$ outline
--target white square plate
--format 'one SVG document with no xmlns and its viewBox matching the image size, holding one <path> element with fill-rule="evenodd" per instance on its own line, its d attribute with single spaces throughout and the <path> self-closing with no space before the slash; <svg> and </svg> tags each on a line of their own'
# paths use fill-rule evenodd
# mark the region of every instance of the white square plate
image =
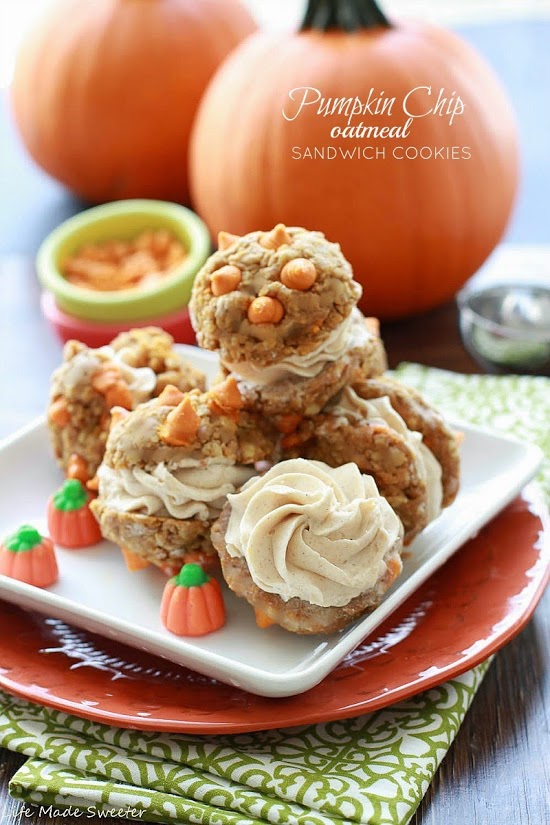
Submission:
<svg viewBox="0 0 550 825">
<path fill-rule="evenodd" d="M 325 636 L 301 637 L 277 628 L 257 629 L 251 607 L 224 588 L 228 622 L 222 630 L 198 639 L 177 638 L 164 629 L 160 621 L 159 606 L 166 578 L 153 567 L 129 574 L 119 550 L 107 541 L 90 548 L 74 551 L 57 548 L 60 577 L 58 583 L 45 591 L 0 575 L 0 596 L 4 599 L 66 621 L 158 655 L 199 672 L 260 695 L 279 697 L 302 693 L 319 682 L 467 540 L 475 535 L 494 515 L 511 501 L 538 469 L 542 455 L 537 448 L 460 423 L 465 436 L 462 448 L 462 487 L 456 502 L 423 532 L 408 549 L 403 572 L 380 606 L 372 613 L 340 633 Z M 16 530 L 23 523 L 31 523 L 44 533 L 46 501 L 62 480 L 52 458 L 46 425 L 40 419 L 0 445 L 0 539 Z M 217 371 L 216 356 L 187 346 L 183 353 L 211 378 Z"/>
</svg>

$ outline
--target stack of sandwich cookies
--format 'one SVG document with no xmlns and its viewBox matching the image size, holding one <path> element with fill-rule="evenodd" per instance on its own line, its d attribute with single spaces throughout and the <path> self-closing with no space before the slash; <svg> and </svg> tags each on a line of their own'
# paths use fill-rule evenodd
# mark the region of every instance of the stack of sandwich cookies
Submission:
<svg viewBox="0 0 550 825">
<path fill-rule="evenodd" d="M 381 374 L 386 367 L 386 357 L 376 324 L 363 317 L 357 307 L 361 289 L 338 245 L 327 241 L 322 233 L 280 225 L 269 232 L 252 232 L 242 237 L 220 233 L 219 248 L 208 260 L 195 280 L 190 308 L 198 343 L 203 348 L 219 351 L 222 368 L 237 379 L 246 407 L 269 416 L 293 414 L 315 414 L 344 386 L 360 376 L 372 377 Z"/>
<path fill-rule="evenodd" d="M 194 388 L 205 389 L 205 376 L 187 362 L 174 350 L 172 337 L 154 327 L 121 334 L 108 346 L 92 349 L 77 341 L 70 341 L 65 345 L 62 364 L 52 375 L 49 409 L 47 417 L 54 454 L 60 468 L 83 481 L 93 478 L 103 458 L 110 422 L 110 411 L 115 405 L 130 410 L 159 394 L 169 380 L 184 391 Z"/>
<path fill-rule="evenodd" d="M 280 434 L 281 462 L 260 479 L 250 480 L 239 494 L 232 494 L 211 534 L 229 587 L 253 604 L 259 624 L 276 623 L 298 633 L 328 632 L 340 628 L 377 604 L 401 568 L 399 557 L 403 540 L 407 545 L 456 497 L 459 481 L 458 439 L 441 418 L 419 395 L 384 374 L 386 359 L 376 319 L 364 319 L 356 305 L 361 292 L 338 245 L 327 242 L 321 233 L 279 225 L 269 232 L 253 232 L 241 237 L 220 233 L 219 249 L 207 262 L 196 279 L 191 303 L 192 319 L 200 346 L 218 351 L 223 370 L 235 379 L 246 407 L 272 419 Z M 322 543 L 331 531 L 340 536 L 341 508 L 325 491 L 353 477 L 356 499 L 363 500 L 359 488 L 369 487 L 369 500 L 381 500 L 402 526 L 398 538 L 386 526 L 382 532 L 392 536 L 390 555 L 380 557 L 376 578 L 365 582 L 349 558 L 347 588 L 329 596 L 342 573 L 304 546 L 304 536 Z M 315 498 L 323 488 L 324 518 L 304 519 L 304 503 L 309 495 Z M 304 577 L 319 584 L 319 593 L 295 584 Z M 370 534 L 368 522 L 361 522 L 364 535 Z M 348 586 L 355 576 L 359 592 Z M 287 484 L 288 495 L 282 497 L 281 486 Z M 297 518 L 300 528 L 290 529 Z"/>
<path fill-rule="evenodd" d="M 92 504 L 92 509 L 99 521 L 103 536 L 145 560 L 165 569 L 177 568 L 187 561 L 205 558 L 210 562 L 216 558 L 210 539 L 210 527 L 224 506 L 227 494 L 234 492 L 257 472 L 255 463 L 273 460 L 278 437 L 270 422 L 242 409 L 242 402 L 234 379 L 230 378 L 205 393 L 195 390 L 183 394 L 176 387 L 167 386 L 158 398 L 141 405 L 133 412 L 115 411 L 104 460 L 98 471 L 98 497 Z"/>
<path fill-rule="evenodd" d="M 181 358 L 167 334 L 153 328 L 123 333 L 108 347 L 93 351 L 74 341 L 67 345 L 64 363 L 54 375 L 49 420 L 56 458 L 69 475 L 88 482 L 99 494 L 90 506 L 105 537 L 122 547 L 130 570 L 152 563 L 171 575 L 190 561 L 208 568 L 220 563 L 227 586 L 253 606 L 260 627 L 274 623 L 294 633 L 326 633 L 338 630 L 376 607 L 401 570 L 401 551 L 456 498 L 459 482 L 458 437 L 419 395 L 385 374 L 386 358 L 376 319 L 364 318 L 356 306 L 361 291 L 338 245 L 328 242 L 322 234 L 280 224 L 270 231 L 237 236 L 220 233 L 219 247 L 196 277 L 190 308 L 199 346 L 220 353 L 221 379 L 206 393 L 204 376 Z"/>
</svg>

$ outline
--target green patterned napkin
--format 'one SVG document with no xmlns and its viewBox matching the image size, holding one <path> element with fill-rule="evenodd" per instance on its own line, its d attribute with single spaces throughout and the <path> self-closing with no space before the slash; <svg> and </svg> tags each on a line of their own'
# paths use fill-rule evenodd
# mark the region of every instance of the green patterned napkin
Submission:
<svg viewBox="0 0 550 825">
<path fill-rule="evenodd" d="M 111 728 L 0 695 L 0 745 L 32 756 L 10 781 L 10 794 L 31 804 L 61 808 L 69 806 L 119 812 L 130 806 L 129 818 L 160 822 L 193 822 L 214 825 L 256 825 L 267 822 L 289 825 L 318 825 L 329 823 L 408 823 L 454 737 L 484 675 L 485 665 L 441 686 L 378 713 L 339 722 L 253 734 L 210 737 L 158 734 Z"/>
<path fill-rule="evenodd" d="M 131 731 L 109 727 L 43 708 L 0 693 L 0 745 L 30 756 L 10 782 L 10 794 L 26 803 L 62 810 L 79 808 L 86 813 L 105 812 L 134 821 L 205 823 L 209 825 L 260 825 L 267 822 L 289 825 L 317 825 L 321 823 L 361 823 L 371 825 L 404 825 L 411 819 L 457 732 L 487 668 L 487 662 L 449 682 L 382 711 L 352 719 L 305 727 L 230 736 L 204 737 Z M 440 408 L 467 421 L 497 428 L 538 444 L 548 456 L 539 479 L 550 499 L 550 436 L 548 432 L 550 381 L 544 378 L 522 377 L 462 376 L 405 363 L 397 371 L 398 378 L 418 388 Z"/>
</svg>

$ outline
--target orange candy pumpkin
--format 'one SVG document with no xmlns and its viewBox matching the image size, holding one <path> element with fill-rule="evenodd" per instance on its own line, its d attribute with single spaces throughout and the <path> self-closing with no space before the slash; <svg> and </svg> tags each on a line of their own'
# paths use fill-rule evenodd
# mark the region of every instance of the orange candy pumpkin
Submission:
<svg viewBox="0 0 550 825">
<path fill-rule="evenodd" d="M 177 576 L 172 578 L 166 583 L 161 604 L 161 622 L 172 633 L 179 636 L 201 636 L 219 629 L 225 624 L 225 608 L 220 586 L 216 579 L 209 577 L 197 563 L 184 564 Z"/>
<path fill-rule="evenodd" d="M 98 543 L 102 538 L 99 526 L 89 507 L 89 502 L 92 497 L 78 479 L 68 479 L 56 493 L 49 500 L 47 510 L 48 529 L 54 542 L 64 547 L 72 549 L 86 547 Z"/>
<path fill-rule="evenodd" d="M 54 6 L 25 41 L 18 56 L 12 90 L 13 107 L 19 131 L 28 151 L 42 168 L 88 201 L 99 202 L 125 198 L 146 197 L 187 202 L 187 157 L 190 129 L 202 94 L 221 61 L 244 38 L 256 28 L 252 17 L 240 0 L 150 0 L 144 3 L 125 0 L 67 0 Z"/>
<path fill-rule="evenodd" d="M 518 138 L 513 112 L 493 71 L 473 49 L 454 34 L 422 22 L 387 21 L 373 0 L 310 0 L 302 29 L 294 35 L 257 33 L 238 47 L 216 74 L 200 106 L 191 141 L 191 187 L 193 202 L 214 236 L 222 229 L 240 235 L 278 222 L 323 231 L 329 240 L 339 242 L 364 289 L 360 305 L 366 314 L 392 319 L 432 308 L 449 299 L 486 258 L 504 233 L 518 185 Z M 404 126 L 408 118 L 404 106 L 415 115 L 406 136 L 389 135 L 389 130 Z M 380 131 L 357 135 L 333 131 L 362 125 Z M 251 95 L 251 78 L 260 93 Z M 357 101 L 369 109 L 358 114 Z"/>
<path fill-rule="evenodd" d="M 55 583 L 58 579 L 58 570 L 53 543 L 50 538 L 44 537 L 34 528 L 29 525 L 23 525 L 0 546 L 0 574 L 7 576 L 37 587 L 45 588 Z"/>
</svg>

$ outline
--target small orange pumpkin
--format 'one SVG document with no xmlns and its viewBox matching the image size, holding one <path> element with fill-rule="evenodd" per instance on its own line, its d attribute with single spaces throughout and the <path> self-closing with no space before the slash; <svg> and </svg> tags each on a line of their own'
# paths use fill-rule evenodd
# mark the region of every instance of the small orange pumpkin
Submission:
<svg viewBox="0 0 550 825">
<path fill-rule="evenodd" d="M 12 90 L 15 119 L 27 149 L 39 166 L 87 200 L 97 202 L 136 197 L 188 201 L 187 158 L 189 136 L 194 115 L 206 86 L 223 58 L 256 27 L 250 13 L 239 0 L 156 0 L 135 3 L 128 0 L 66 0 L 54 6 L 25 41 L 18 55 Z"/>
<path fill-rule="evenodd" d="M 99 526 L 89 507 L 89 502 L 92 497 L 78 479 L 67 479 L 62 486 L 49 500 L 47 510 L 48 529 L 52 538 L 55 543 L 67 548 L 82 548 L 98 543 L 102 538 Z"/>
<path fill-rule="evenodd" d="M 227 59 L 210 84 L 196 118 L 191 141 L 190 178 L 194 205 L 215 236 L 221 229 L 237 235 L 283 223 L 323 231 L 328 239 L 339 243 L 363 289 L 361 307 L 366 314 L 392 319 L 432 308 L 449 299 L 486 258 L 503 235 L 518 185 L 518 138 L 513 111 L 493 71 L 471 47 L 451 32 L 419 22 L 387 20 L 373 0 L 309 0 L 305 21 L 297 34 L 260 32 L 247 39 Z M 399 136 L 397 129 L 404 131 L 409 112 L 415 115 L 407 133 Z"/>
<path fill-rule="evenodd" d="M 10 577 L 34 586 L 43 588 L 54 584 L 58 579 L 58 570 L 53 543 L 50 538 L 42 536 L 32 525 L 23 525 L 0 546 L 0 574 Z"/>
<path fill-rule="evenodd" d="M 161 604 L 161 622 L 172 633 L 179 636 L 201 636 L 222 628 L 225 622 L 225 609 L 222 592 L 218 581 L 207 574 L 198 564 L 190 563 L 183 565 L 178 575 L 172 578 L 166 583 Z"/>
</svg>

